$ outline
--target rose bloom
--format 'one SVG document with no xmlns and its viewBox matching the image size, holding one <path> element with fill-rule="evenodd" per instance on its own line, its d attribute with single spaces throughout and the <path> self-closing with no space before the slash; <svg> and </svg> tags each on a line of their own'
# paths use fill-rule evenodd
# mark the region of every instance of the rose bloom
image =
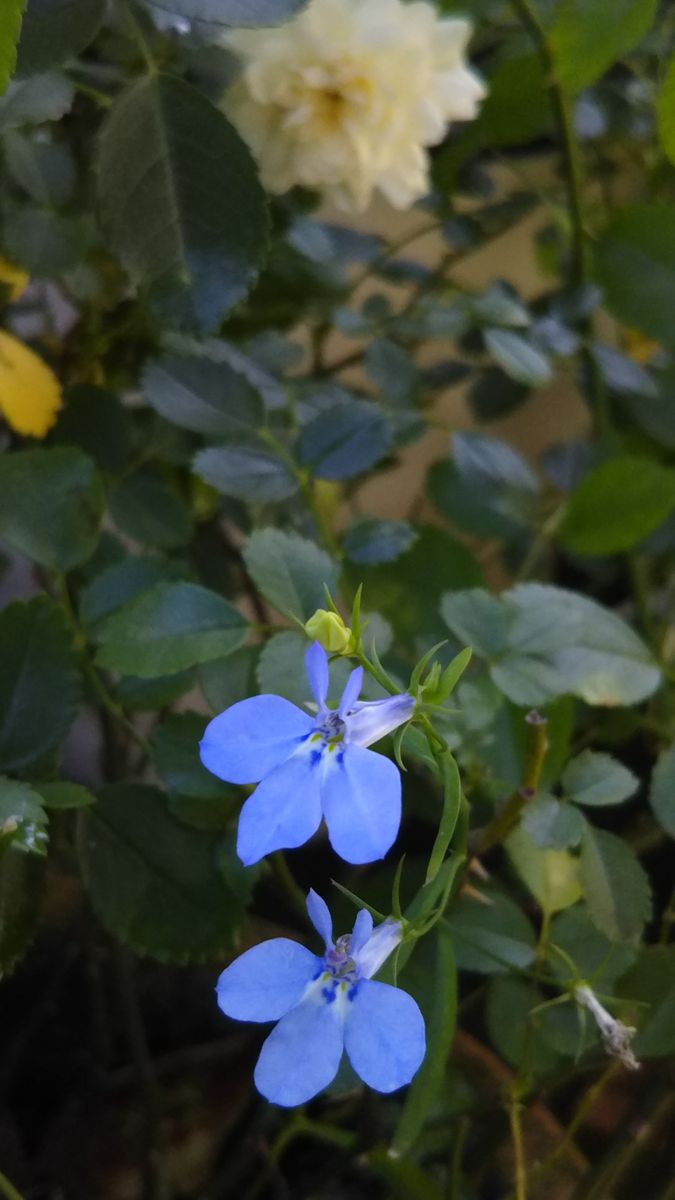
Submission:
<svg viewBox="0 0 675 1200">
<path fill-rule="evenodd" d="M 272 192 L 283 192 L 297 185 L 317 190 L 343 210 L 363 210 L 377 187 L 396 208 L 406 208 L 429 191 L 428 157 L 425 148 L 441 141 L 449 121 L 473 119 L 486 90 L 462 59 L 472 28 L 464 19 L 440 19 L 433 5 L 422 0 L 313 0 L 295 19 L 278 28 L 230 32 L 226 43 L 242 58 L 242 73 L 226 97 L 226 111 L 259 162 L 263 184 Z"/>
</svg>

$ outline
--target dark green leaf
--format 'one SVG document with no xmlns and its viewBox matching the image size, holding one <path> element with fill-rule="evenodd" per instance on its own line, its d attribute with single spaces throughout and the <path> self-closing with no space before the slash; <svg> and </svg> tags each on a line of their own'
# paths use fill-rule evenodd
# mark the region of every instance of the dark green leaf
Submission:
<svg viewBox="0 0 675 1200">
<path fill-rule="evenodd" d="M 284 461 L 271 452 L 247 446 L 224 446 L 207 448 L 198 452 L 194 459 L 193 468 L 198 476 L 222 494 L 251 502 L 272 502 L 287 499 L 298 490 L 298 482 Z"/>
<path fill-rule="evenodd" d="M 196 432 L 224 437 L 256 432 L 264 421 L 264 407 L 260 393 L 249 383 L 243 374 L 224 363 L 218 363 L 202 357 L 182 358 L 168 357 L 150 363 L 145 369 L 143 381 L 145 397 L 164 418 L 182 427 Z"/>
<path fill-rule="evenodd" d="M 267 528 L 253 533 L 246 544 L 244 555 L 248 572 L 265 599 L 281 613 L 307 620 L 317 609 L 325 606 L 325 587 L 334 595 L 337 582 L 337 567 L 331 558 L 313 542 L 282 530 Z"/>
<path fill-rule="evenodd" d="M 476 588 L 447 593 L 443 596 L 441 606 L 441 615 L 450 629 L 460 642 L 468 644 L 482 657 L 490 659 L 500 654 L 507 647 L 510 622 L 508 610 L 502 601 L 482 589 Z"/>
<path fill-rule="evenodd" d="M 573 492 L 559 532 L 561 542 L 567 549 L 577 554 L 597 556 L 611 554 L 630 549 L 661 524 L 675 507 L 675 470 L 664 467 L 650 459 L 631 456 L 620 456 L 592 469 Z"/>
<path fill-rule="evenodd" d="M 120 562 L 112 564 L 94 578 L 80 595 L 80 616 L 85 624 L 92 625 L 108 616 L 141 593 L 147 591 L 158 583 L 180 578 L 181 570 L 175 563 L 159 558 L 134 558 L 130 556 Z"/>
<path fill-rule="evenodd" d="M 0 776 L 0 850 L 5 852 L 9 845 L 13 850 L 46 856 L 48 839 L 48 819 L 43 807 L 41 796 L 28 784 Z"/>
<path fill-rule="evenodd" d="M 551 1069 L 559 1060 L 552 1048 L 542 1037 L 542 1023 L 547 1014 L 532 1012 L 543 1000 L 543 996 L 529 981 L 514 977 L 498 976 L 489 981 L 485 1016 L 491 1040 L 499 1054 L 514 1067 L 520 1067 L 524 1073 L 538 1075 Z M 575 1043 L 579 1044 L 579 1024 Z"/>
<path fill-rule="evenodd" d="M 65 404 L 54 430 L 55 441 L 78 446 L 93 459 L 103 471 L 120 472 L 126 469 L 133 451 L 134 428 L 131 414 L 111 391 L 89 385 L 76 385 L 67 389 L 65 396 Z"/>
<path fill-rule="evenodd" d="M 418 372 L 411 354 L 400 345 L 385 337 L 374 338 L 368 345 L 365 354 L 365 366 L 370 376 L 380 391 L 383 402 L 387 407 L 400 407 L 410 405 L 414 400 L 418 382 Z"/>
<path fill-rule="evenodd" d="M 242 905 L 234 890 L 227 886 L 217 868 L 215 838 L 180 825 L 169 812 L 166 797 L 156 789 L 142 785 L 122 784 L 103 788 L 97 805 L 81 812 L 78 834 L 79 859 L 84 882 L 95 911 L 110 932 L 140 953 L 147 953 L 163 961 L 198 961 L 219 956 L 231 945 L 243 916 Z"/>
<path fill-rule="evenodd" d="M 87 807 L 96 803 L 96 798 L 89 789 L 81 785 L 66 781 L 59 781 L 55 782 L 40 782 L 32 784 L 33 789 L 38 793 L 47 809 L 57 809 L 61 810 Z"/>
<path fill-rule="evenodd" d="M 634 853 L 622 839 L 613 834 L 586 825 L 582 841 L 580 865 L 582 887 L 590 915 L 597 928 L 612 941 L 620 941 L 639 937 L 651 915 L 651 893 L 648 878 Z"/>
<path fill-rule="evenodd" d="M 405 521 L 366 518 L 359 521 L 347 531 L 343 544 L 344 552 L 351 561 L 371 565 L 390 562 L 396 559 L 413 545 L 417 537 L 414 527 Z"/>
<path fill-rule="evenodd" d="M 158 774 L 170 792 L 189 797 L 217 801 L 225 814 L 231 806 L 232 790 L 202 766 L 199 754 L 199 744 L 204 732 L 206 722 L 203 716 L 194 712 L 171 713 L 153 732 L 151 742 L 153 761 Z"/>
<path fill-rule="evenodd" d="M 201 25 L 220 26 L 265 26 L 279 24 L 289 19 L 305 7 L 307 0 L 148 0 L 150 5 L 164 12 L 184 17 Z"/>
<path fill-rule="evenodd" d="M 507 895 L 490 885 L 482 889 L 486 899 L 485 905 L 470 897 L 462 895 L 447 919 L 453 937 L 457 966 L 461 969 L 487 974 L 507 973 L 511 967 L 527 968 L 535 958 L 535 935 L 532 926 L 520 909 Z"/>
<path fill-rule="evenodd" d="M 545 793 L 540 793 L 527 803 L 521 820 L 522 826 L 535 846 L 540 849 L 562 850 L 578 845 L 582 837 L 584 826 L 584 818 L 573 805 L 561 803 L 556 797 Z"/>
<path fill-rule="evenodd" d="M 637 1001 L 634 1014 L 638 1032 L 632 1047 L 638 1058 L 665 1057 L 675 1053 L 675 947 L 662 945 L 643 947 L 636 962 L 620 980 L 617 986 L 617 992 L 628 1001 Z"/>
<path fill-rule="evenodd" d="M 119 531 L 140 544 L 151 548 L 167 550 L 183 545 L 191 539 L 193 528 L 189 508 L 178 492 L 158 470 L 145 468 L 125 477 L 111 492 L 108 503 L 111 517 Z"/>
<path fill-rule="evenodd" d="M 45 873 L 45 858 L 23 854 L 10 847 L 8 852 L 0 856 L 0 971 L 4 977 L 11 974 L 18 961 L 24 954 L 33 938 L 38 924 L 44 891 Z"/>
<path fill-rule="evenodd" d="M 117 100 L 102 129 L 99 144 L 98 179 L 101 216 L 114 248 L 128 267 L 134 280 L 145 287 L 157 312 L 171 322 L 210 332 L 246 293 L 256 277 L 266 250 L 267 222 L 265 200 L 250 152 L 221 112 L 193 87 L 176 78 L 153 73 L 137 82 Z"/>
<path fill-rule="evenodd" d="M 657 0 L 558 0 L 554 8 L 554 20 L 550 35 L 556 66 L 556 77 L 570 92 L 577 92 L 591 84 L 608 70 L 616 60 L 621 58 L 648 32 L 656 12 Z"/>
<path fill-rule="evenodd" d="M 608 754 L 586 750 L 569 762 L 563 773 L 561 782 L 564 790 L 574 802 L 585 806 L 596 807 L 621 803 L 633 795 L 639 787 L 639 780 L 628 768 Z"/>
<path fill-rule="evenodd" d="M 299 459 L 319 478 L 334 480 L 351 478 L 370 468 L 382 458 L 389 448 L 391 439 L 385 415 L 379 406 L 368 400 L 353 399 L 324 411 L 303 429 L 298 446 Z"/>
<path fill-rule="evenodd" d="M 13 261 L 19 264 L 30 274 L 43 279 L 55 278 L 74 268 L 81 259 L 83 226 L 75 219 L 40 208 L 26 206 L 9 211 L 4 223 L 4 243 Z"/>
<path fill-rule="evenodd" d="M 0 456 L 0 534 L 13 546 L 43 566 L 66 571 L 86 561 L 94 551 L 98 538 L 103 509 L 103 489 L 94 465 L 89 458 L 76 449 L 56 447 L 51 449 L 26 450 Z"/>
<path fill-rule="evenodd" d="M 17 71 L 19 75 L 34 75 L 78 56 L 93 40 L 102 22 L 106 9 L 106 0 L 27 0 L 18 48 Z"/>
<path fill-rule="evenodd" d="M 11 131 L 5 134 L 3 145 L 6 166 L 13 179 L 36 203 L 49 207 L 58 207 L 66 203 L 72 194 L 75 182 L 75 165 L 73 157 L 67 145 L 59 142 L 43 141 Z"/>
<path fill-rule="evenodd" d="M 640 204 L 616 210 L 596 249 L 596 276 L 603 289 L 608 308 L 627 325 L 633 326 L 669 346 L 675 346 L 675 328 L 670 316 L 675 300 L 675 208 L 664 204 Z"/>
<path fill-rule="evenodd" d="M 200 665 L 198 669 L 199 682 L 205 698 L 212 712 L 218 713 L 230 705 L 250 696 L 254 689 L 253 680 L 256 651 L 251 647 L 243 647 L 225 658 Z"/>
<path fill-rule="evenodd" d="M 142 593 L 103 621 L 95 632 L 100 644 L 97 661 L 105 668 L 145 678 L 176 673 L 203 662 L 223 657 L 242 646 L 247 637 L 248 627 L 241 614 L 219 595 L 200 586 L 189 583 L 159 583 L 150 591 Z"/>
<path fill-rule="evenodd" d="M 69 627 L 62 610 L 44 596 L 25 603 L 16 603 L 4 608 L 0 616 L 0 770 L 14 770 L 31 763 L 56 746 L 64 738 L 74 719 L 80 700 L 80 685 Z"/>
<path fill-rule="evenodd" d="M 547 356 L 524 336 L 504 329 L 488 329 L 483 333 L 486 347 L 493 358 L 510 378 L 517 382 L 530 387 L 541 387 L 552 380 L 552 368 Z"/>
<path fill-rule="evenodd" d="M 664 830 L 675 838 L 675 745 L 661 753 L 654 768 L 651 781 L 650 796 L 650 803 L 656 819 Z"/>
<path fill-rule="evenodd" d="M 525 459 L 508 444 L 488 435 L 464 432 L 453 436 L 453 462 L 436 464 L 431 470 L 430 485 L 432 497 L 442 512 L 462 529 L 482 537 L 521 538 L 525 528 L 530 530 L 537 517 L 539 485 L 536 475 Z"/>
<path fill-rule="evenodd" d="M 13 73 L 16 61 L 16 49 L 21 27 L 22 14 L 25 6 L 25 0 L 6 0 L 0 15 L 0 95 L 4 92 Z"/>
</svg>

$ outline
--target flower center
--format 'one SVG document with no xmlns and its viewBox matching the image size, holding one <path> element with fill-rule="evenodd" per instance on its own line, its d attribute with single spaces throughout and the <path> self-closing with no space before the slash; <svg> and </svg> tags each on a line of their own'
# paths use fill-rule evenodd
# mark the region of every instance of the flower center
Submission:
<svg viewBox="0 0 675 1200">
<path fill-rule="evenodd" d="M 321 994 L 327 1003 L 333 1003 L 337 998 L 339 994 L 346 994 L 347 999 L 352 1000 L 355 996 L 360 977 L 360 971 L 355 961 L 351 956 L 351 935 L 347 934 L 337 939 L 335 946 L 324 955 Z"/>
<path fill-rule="evenodd" d="M 329 710 L 321 718 L 320 722 L 315 729 L 315 735 L 319 736 L 325 741 L 329 743 L 335 744 L 344 740 L 345 728 L 345 724 L 339 715 L 337 711 Z"/>
</svg>

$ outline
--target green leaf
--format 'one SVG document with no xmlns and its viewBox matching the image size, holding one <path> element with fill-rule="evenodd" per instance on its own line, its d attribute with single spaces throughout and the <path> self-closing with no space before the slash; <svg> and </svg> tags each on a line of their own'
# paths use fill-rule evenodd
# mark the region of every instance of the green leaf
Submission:
<svg viewBox="0 0 675 1200">
<path fill-rule="evenodd" d="M 670 60 L 657 101 L 658 125 L 659 139 L 664 152 L 671 163 L 675 163 L 675 55 Z"/>
<path fill-rule="evenodd" d="M 575 964 L 579 978 L 590 979 L 593 987 L 606 993 L 612 993 L 617 981 L 636 958 L 636 947 L 626 942 L 618 943 L 612 942 L 600 932 L 590 918 L 587 905 L 583 902 L 555 916 L 551 924 L 551 942 L 565 951 Z M 555 951 L 549 951 L 549 961 L 553 972 L 562 979 L 569 980 L 570 968 Z"/>
<path fill-rule="evenodd" d="M 675 947 L 662 945 L 642 948 L 636 962 L 619 980 L 616 990 L 619 995 L 637 1003 L 634 1012 L 638 1032 L 632 1046 L 638 1058 L 665 1057 L 675 1053 Z"/>
<path fill-rule="evenodd" d="M 533 1013 L 533 1009 L 543 1002 L 544 997 L 529 981 L 511 976 L 497 976 L 489 981 L 485 1014 L 486 1021 L 491 1040 L 500 1055 L 514 1067 L 521 1067 L 523 1074 L 538 1076 L 550 1070 L 559 1060 L 554 1050 L 543 1038 L 542 1023 L 548 1013 Z M 579 1044 L 578 1031 L 575 1042 Z M 550 1013 L 560 1010 L 549 1010 Z"/>
<path fill-rule="evenodd" d="M 473 588 L 444 594 L 441 603 L 441 615 L 449 628 L 459 641 L 470 645 L 477 654 L 489 660 L 498 655 L 507 648 L 511 615 L 503 601 L 480 588 Z"/>
<path fill-rule="evenodd" d="M 135 432 L 134 419 L 129 409 L 123 406 L 115 394 L 105 389 L 86 384 L 69 386 L 65 394 L 65 404 L 54 430 L 54 439 L 60 443 L 77 446 L 90 456 L 102 470 L 117 473 L 126 471 L 130 460 L 135 452 L 134 442 Z"/>
<path fill-rule="evenodd" d="M 266 600 L 281 613 L 306 620 L 318 609 L 325 606 L 325 587 L 334 595 L 337 584 L 337 566 L 327 553 L 310 541 L 294 534 L 271 528 L 253 532 L 246 544 L 244 555 L 248 573 Z"/>
<path fill-rule="evenodd" d="M 8 131 L 3 138 L 3 148 L 7 169 L 16 183 L 37 203 L 51 208 L 63 206 L 71 196 L 75 183 L 76 169 L 74 159 L 67 145 L 59 142 L 41 141 L 14 131 Z"/>
<path fill-rule="evenodd" d="M 46 856 L 48 839 L 47 827 L 48 819 L 43 807 L 41 796 L 27 784 L 0 776 L 0 850 L 5 850 L 9 845 L 15 850 Z"/>
<path fill-rule="evenodd" d="M 285 463 L 272 452 L 247 446 L 224 446 L 207 448 L 197 453 L 192 468 L 199 477 L 222 494 L 251 502 L 272 502 L 287 499 L 298 490 L 298 482 Z"/>
<path fill-rule="evenodd" d="M 380 520 L 373 518 L 365 518 L 352 525 L 345 535 L 343 545 L 344 552 L 352 562 L 374 565 L 393 561 L 408 550 L 414 543 L 417 537 L 416 529 L 407 522 L 396 520 Z"/>
<path fill-rule="evenodd" d="M 0 100 L 0 132 L 4 133 L 9 130 L 42 123 L 46 121 L 58 121 L 70 110 L 74 96 L 73 86 L 65 77 L 56 72 L 49 72 L 23 80 L 16 80 L 11 83 Z"/>
<path fill-rule="evenodd" d="M 182 358 L 168 357 L 150 363 L 146 366 L 143 377 L 143 387 L 146 398 L 160 415 L 177 425 L 195 432 L 226 437 L 254 433 L 264 422 L 264 405 L 260 394 L 243 375 L 224 362 L 219 363 L 200 357 Z"/>
<path fill-rule="evenodd" d="M 461 896 L 446 920 L 453 936 L 457 966 L 461 969 L 486 974 L 508 973 L 512 967 L 526 968 L 533 962 L 535 955 L 535 934 L 530 922 L 513 900 L 493 884 L 480 888 L 488 903 L 484 904 L 469 896 Z"/>
<path fill-rule="evenodd" d="M 7 606 L 0 615 L 0 770 L 13 770 L 24 767 L 58 745 L 70 728 L 80 701 L 80 684 L 69 626 L 61 609 L 45 597 L 38 597 L 28 602 L 20 602 Z"/>
<path fill-rule="evenodd" d="M 613 942 L 639 937 L 651 915 L 651 893 L 648 878 L 632 850 L 618 836 L 587 825 L 582 840 L 580 866 L 580 878 L 589 913 L 597 928 Z"/>
<path fill-rule="evenodd" d="M 183 572 L 178 564 L 158 557 L 136 558 L 130 556 L 112 564 L 95 577 L 80 594 L 80 617 L 86 625 L 91 626 L 105 618 L 141 593 L 149 590 L 158 583 L 180 578 Z"/>
<path fill-rule="evenodd" d="M 184 827 L 169 813 L 166 797 L 154 787 L 121 783 L 103 788 L 97 805 L 80 813 L 78 832 L 78 853 L 84 883 L 95 911 L 108 930 L 139 953 L 147 953 L 160 960 L 180 962 L 201 961 L 222 955 L 232 944 L 243 915 L 243 906 L 234 889 L 227 886 L 217 869 L 216 842 L 212 836 Z"/>
<path fill-rule="evenodd" d="M 103 20 L 106 9 L 105 0 L 27 0 L 18 48 L 17 74 L 25 76 L 39 73 L 77 57 L 93 41 Z"/>
<path fill-rule="evenodd" d="M 17 44 L 20 32 L 25 0 L 5 0 L 0 17 L 0 95 L 4 92 L 14 71 L 17 54 Z"/>
<path fill-rule="evenodd" d="M 443 1193 L 434 1178 L 410 1159 L 400 1159 L 391 1155 L 389 1151 L 383 1148 L 377 1148 L 367 1152 L 366 1158 L 370 1170 L 387 1184 L 387 1195 L 394 1200 L 443 1200 Z"/>
<path fill-rule="evenodd" d="M 569 762 L 563 773 L 561 783 L 565 792 L 575 803 L 591 807 L 596 807 L 621 803 L 634 795 L 639 786 L 639 780 L 628 768 L 608 754 L 586 750 Z"/>
<path fill-rule="evenodd" d="M 100 646 L 96 661 L 104 668 L 145 678 L 177 673 L 203 662 L 223 657 L 242 646 L 248 636 L 248 626 L 240 613 L 218 594 L 196 584 L 178 582 L 161 584 L 139 595 L 103 621 L 95 630 Z"/>
<path fill-rule="evenodd" d="M 210 711 L 217 714 L 232 704 L 248 697 L 255 690 L 253 680 L 256 651 L 253 647 L 243 647 L 223 659 L 217 659 L 199 666 L 198 671 L 199 682 Z"/>
<path fill-rule="evenodd" d="M 558 0 L 554 7 L 554 21 L 549 35 L 556 65 L 555 70 L 558 81 L 571 92 L 576 93 L 594 82 L 646 35 L 655 17 L 657 0 Z"/>
<path fill-rule="evenodd" d="M 603 289 L 606 302 L 612 313 L 629 326 L 633 326 L 667 346 L 675 346 L 675 328 L 669 316 L 675 302 L 675 208 L 664 204 L 639 204 L 616 210 L 596 248 L 595 271 L 597 279 Z"/>
<path fill-rule="evenodd" d="M 515 869 L 544 912 L 550 915 L 573 905 L 581 898 L 582 891 L 579 879 L 579 861 L 565 850 L 539 849 L 522 825 L 510 833 L 504 844 Z"/>
<path fill-rule="evenodd" d="M 572 493 L 559 533 L 560 541 L 568 550 L 580 555 L 609 555 L 630 549 L 660 525 L 675 508 L 675 470 L 664 467 L 650 459 L 633 456 L 619 456 L 591 470 Z"/>
<path fill-rule="evenodd" d="M 97 171 L 100 215 L 113 247 L 127 266 L 134 281 L 145 288 L 157 314 L 171 323 L 186 325 L 208 334 L 246 293 L 256 278 L 267 246 L 267 214 L 265 200 L 249 150 L 222 114 L 197 90 L 178 78 L 152 73 L 134 84 L 116 101 L 100 133 Z"/>
<path fill-rule="evenodd" d="M 521 825 L 534 845 L 539 849 L 562 850 L 578 845 L 583 834 L 584 820 L 581 814 L 573 805 L 561 803 L 556 797 L 545 793 L 539 793 L 527 802 L 521 820 Z"/>
<path fill-rule="evenodd" d="M 0 537 L 44 567 L 66 571 L 88 559 L 96 548 L 104 502 L 102 484 L 92 461 L 77 449 L 56 447 L 51 449 L 24 450 L 0 456 Z"/>
<path fill-rule="evenodd" d="M 185 544 L 192 538 L 193 526 L 189 508 L 178 492 L 157 469 L 145 468 L 127 476 L 110 492 L 108 504 L 111 517 L 119 531 L 142 545 L 156 549 L 168 550 Z"/>
<path fill-rule="evenodd" d="M 523 335 L 503 329 L 487 329 L 483 334 L 487 350 L 510 378 L 529 387 L 541 387 L 551 381 L 553 373 L 549 359 Z"/>
<path fill-rule="evenodd" d="M 457 1012 L 457 974 L 451 938 L 447 927 L 441 925 L 437 926 L 434 980 L 433 1007 L 427 1022 L 427 1042 L 425 1058 L 407 1094 L 391 1145 L 392 1153 L 405 1157 L 412 1150 L 437 1099 L 445 1076 L 447 1061 L 455 1031 Z"/>
<path fill-rule="evenodd" d="M 148 0 L 151 6 L 168 13 L 180 16 L 200 24 L 215 26 L 265 26 L 279 24 L 289 19 L 305 7 L 307 0 Z"/>
<path fill-rule="evenodd" d="M 301 463 L 309 468 L 316 477 L 329 480 L 349 479 L 373 467 L 386 453 L 391 443 L 391 436 L 383 409 L 371 401 L 352 399 L 323 411 L 302 430 L 298 445 L 298 453 Z"/>
<path fill-rule="evenodd" d="M 430 856 L 425 883 L 431 882 L 439 872 L 453 837 L 462 805 L 462 795 L 461 780 L 457 763 L 450 752 L 446 751 L 443 756 L 443 807 L 437 835 Z"/>
<path fill-rule="evenodd" d="M 41 279 L 55 278 L 75 268 L 81 260 L 83 249 L 83 226 L 74 218 L 36 207 L 27 205 L 9 212 L 4 222 L 4 244 L 13 261 L 22 266 L 29 274 Z"/>
<path fill-rule="evenodd" d="M 11 847 L 8 852 L 0 856 L 0 973 L 4 976 L 10 975 L 33 939 L 39 920 L 43 897 L 45 878 L 45 858 L 24 854 Z"/>
<path fill-rule="evenodd" d="M 305 655 L 309 642 L 303 634 L 292 631 L 284 631 L 271 637 L 262 648 L 257 665 L 257 679 L 260 692 L 280 695 L 305 710 L 311 702 L 311 694 L 305 670 Z M 328 703 L 337 703 L 353 665 L 346 659 L 334 659 L 329 668 L 329 686 Z"/>
<path fill-rule="evenodd" d="M 671 746 L 660 754 L 652 774 L 650 792 L 650 804 L 653 812 L 658 822 L 665 831 L 675 838 L 675 746 Z"/>
<path fill-rule="evenodd" d="M 41 798 L 43 803 L 47 809 L 53 809 L 62 810 L 88 807 L 96 803 L 96 797 L 89 789 L 81 785 L 67 781 L 44 782 L 40 781 L 31 785 Z"/>
<path fill-rule="evenodd" d="M 199 799 L 217 801 L 224 814 L 230 810 L 233 790 L 202 766 L 199 754 L 199 744 L 204 732 L 205 718 L 197 712 L 172 713 L 154 729 L 151 740 L 153 762 L 158 774 L 170 792 Z"/>
<path fill-rule="evenodd" d="M 521 539 L 524 531 L 530 531 L 537 520 L 539 487 L 536 475 L 523 456 L 506 443 L 488 435 L 463 432 L 453 436 L 453 458 L 451 462 L 435 464 L 430 473 L 430 489 L 433 500 L 441 511 L 463 530 L 486 538 Z"/>
</svg>

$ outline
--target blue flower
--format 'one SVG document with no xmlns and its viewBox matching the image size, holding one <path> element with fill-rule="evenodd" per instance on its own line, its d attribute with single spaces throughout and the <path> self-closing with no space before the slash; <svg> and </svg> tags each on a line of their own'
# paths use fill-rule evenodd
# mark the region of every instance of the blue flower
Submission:
<svg viewBox="0 0 675 1200">
<path fill-rule="evenodd" d="M 319 958 L 297 942 L 284 938 L 268 940 L 245 952 L 222 973 L 217 986 L 218 1004 L 225 1015 L 244 1021 L 279 1021 L 263 1045 L 254 1073 L 256 1087 L 267 1100 L 287 1108 L 306 1103 L 331 1083 L 337 1073 L 344 1049 L 357 1075 L 374 1090 L 388 1094 L 409 1083 L 422 1063 L 426 1049 L 424 1021 L 416 1002 L 406 992 L 371 978 L 401 939 L 401 923 L 389 919 L 373 931 L 373 920 L 366 910 L 359 911 L 352 932 L 333 941 L 331 916 L 324 901 L 311 890 L 306 903 L 313 924 L 325 942 L 325 954 Z"/>
<path fill-rule="evenodd" d="M 313 717 L 279 695 L 260 695 L 235 704 L 209 722 L 200 745 L 201 762 L 222 780 L 239 784 L 260 783 L 242 807 L 238 830 L 237 852 L 244 865 L 254 864 L 270 852 L 283 848 L 296 848 L 310 839 L 324 817 L 332 847 L 347 863 L 362 864 L 383 857 L 394 841 L 401 821 L 401 778 L 394 762 L 366 748 L 411 718 L 415 701 L 407 693 L 373 702 L 358 702 L 364 671 L 359 667 L 350 674 L 337 710 L 325 706 L 329 680 L 327 652 L 317 643 L 312 643 L 305 656 L 309 683 L 319 711 Z"/>
</svg>

